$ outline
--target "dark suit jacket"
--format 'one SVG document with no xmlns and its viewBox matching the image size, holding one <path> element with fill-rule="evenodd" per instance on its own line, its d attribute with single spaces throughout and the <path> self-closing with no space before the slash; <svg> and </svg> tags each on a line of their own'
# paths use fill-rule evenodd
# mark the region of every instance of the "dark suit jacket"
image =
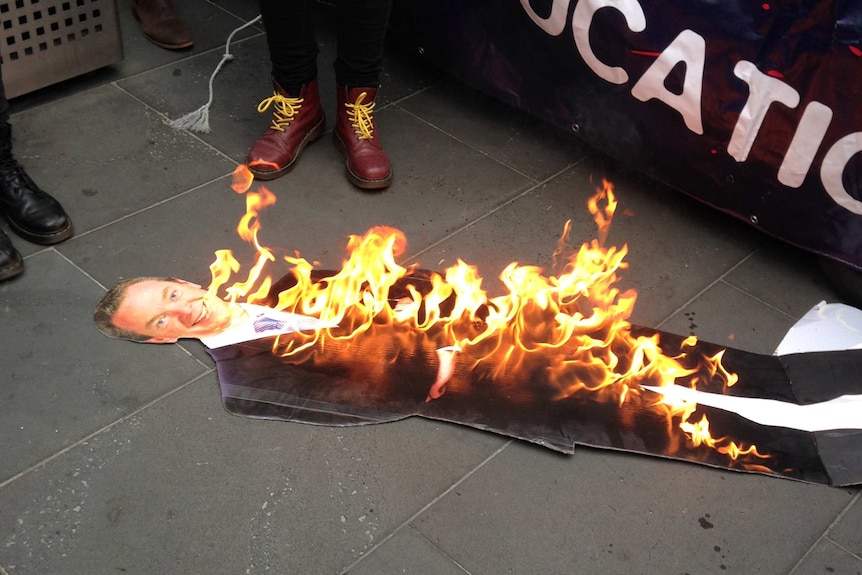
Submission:
<svg viewBox="0 0 862 575">
<path fill-rule="evenodd" d="M 551 353 L 526 353 L 516 367 L 482 359 L 494 341 L 458 353 L 455 371 L 442 397 L 426 403 L 427 392 L 437 377 L 437 349 L 449 344 L 438 332 L 408 333 L 388 325 L 375 326 L 367 332 L 350 340 L 340 339 L 338 330 L 319 338 L 314 345 L 296 355 L 279 356 L 287 342 L 301 343 L 314 336 L 305 333 L 282 336 L 277 347 L 271 338 L 209 350 L 216 361 L 225 409 L 239 415 L 327 425 L 357 425 L 392 421 L 415 415 L 462 424 L 535 443 L 566 453 L 573 452 L 575 443 L 693 461 L 713 466 L 773 474 L 820 483 L 847 484 L 862 482 L 862 431 L 813 433 L 759 425 L 732 413 L 701 406 L 697 408 L 708 416 L 713 437 L 729 437 L 742 446 L 754 444 L 768 459 L 744 458 L 735 461 L 719 451 L 693 445 L 664 411 L 655 408 L 656 397 L 644 391 L 620 403 L 618 390 L 590 391 L 590 371 L 576 366 L 565 372 L 565 386 L 555 370 L 572 350 L 564 347 Z M 685 361 L 698 372 L 698 390 L 802 403 L 825 401 L 846 393 L 862 393 L 856 374 L 862 363 L 862 351 L 803 354 L 779 357 L 759 355 L 727 348 L 723 364 L 741 377 L 738 383 L 730 388 L 698 366 L 724 348 L 701 341 L 693 347 L 686 347 Z M 642 336 L 658 334 L 665 354 L 679 355 L 683 337 L 635 326 L 631 331 Z M 407 295 L 406 285 L 412 284 L 424 294 L 430 285 L 425 271 L 400 280 L 389 294 L 393 301 Z M 280 291 L 296 283 L 290 275 L 274 283 L 269 304 L 274 304 Z"/>
</svg>

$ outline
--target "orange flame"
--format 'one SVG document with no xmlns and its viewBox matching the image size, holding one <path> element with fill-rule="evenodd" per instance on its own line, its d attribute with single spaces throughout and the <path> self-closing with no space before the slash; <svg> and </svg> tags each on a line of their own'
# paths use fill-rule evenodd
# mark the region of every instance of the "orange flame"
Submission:
<svg viewBox="0 0 862 575">
<path fill-rule="evenodd" d="M 247 166 L 243 164 L 239 164 L 232 174 L 232 184 L 231 186 L 234 191 L 240 194 L 244 193 L 249 190 L 253 181 L 253 175 Z"/>
<path fill-rule="evenodd" d="M 559 400 L 580 393 L 602 394 L 602 399 L 620 404 L 630 404 L 665 416 L 668 426 L 682 429 L 692 446 L 710 448 L 735 460 L 744 456 L 766 458 L 753 446 L 743 447 L 725 437 L 712 438 L 706 416 L 694 423 L 697 405 L 646 392 L 640 385 L 658 386 L 717 382 L 729 388 L 738 380 L 721 365 L 723 351 L 710 358 L 664 355 L 657 336 L 633 336 L 629 320 L 638 296 L 634 290 L 620 291 L 618 271 L 626 268 L 627 247 L 603 247 L 617 206 L 612 184 L 605 180 L 588 203 L 600 236 L 575 249 L 567 243 L 572 224 L 567 221 L 554 254 L 555 261 L 568 253 L 558 274 L 546 276 L 539 267 L 510 263 L 499 276 L 506 290 L 502 296 L 488 297 L 477 268 L 460 260 L 442 273 L 430 273 L 430 289 L 422 291 L 409 284 L 409 295 L 394 304 L 388 299 L 393 284 L 414 272 L 396 261 L 406 250 L 406 237 L 396 228 L 378 226 L 361 236 L 350 236 L 345 260 L 340 271 L 320 281 L 312 281 L 313 265 L 298 255 L 284 257 L 298 282 L 278 295 L 277 308 L 319 318 L 341 327 L 336 334 L 327 328 L 281 346 L 276 342 L 276 352 L 289 357 L 315 344 L 321 337 L 348 340 L 378 325 L 397 326 L 406 334 L 430 334 L 439 348 L 449 347 L 466 352 L 473 367 L 486 363 L 496 378 L 513 378 L 536 365 L 537 356 L 548 362 L 543 368 Z M 245 281 L 235 283 L 225 290 L 231 299 L 260 300 L 269 291 L 271 279 L 263 274 L 265 266 L 276 259 L 271 250 L 259 245 L 259 211 L 275 202 L 275 196 L 262 186 L 258 192 L 248 192 L 246 213 L 237 229 L 242 238 L 254 246 L 258 256 Z M 232 257 L 218 251 L 210 291 L 215 292 L 239 266 Z M 239 167 L 234 174 L 234 189 L 243 194 L 251 187 L 251 174 Z M 445 392 L 439 381 L 429 395 L 429 400 Z M 685 339 L 682 348 L 696 345 L 696 337 Z"/>
<path fill-rule="evenodd" d="M 597 225 L 600 245 L 604 245 L 617 204 L 613 190 L 613 185 L 605 179 L 602 179 L 603 187 L 596 190 L 596 194 L 588 200 L 588 210 L 592 214 Z M 603 199 L 606 203 L 605 208 L 600 208 L 599 204 Z"/>
</svg>

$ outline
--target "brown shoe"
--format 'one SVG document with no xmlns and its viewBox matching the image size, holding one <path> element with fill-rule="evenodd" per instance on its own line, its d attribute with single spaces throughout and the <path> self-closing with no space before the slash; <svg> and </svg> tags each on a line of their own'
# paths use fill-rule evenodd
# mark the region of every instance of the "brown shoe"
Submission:
<svg viewBox="0 0 862 575">
<path fill-rule="evenodd" d="M 256 178 L 262 180 L 272 180 L 290 172 L 305 146 L 319 138 L 323 133 L 325 125 L 325 117 L 319 95 L 318 82 L 316 78 L 301 88 L 298 98 L 290 96 L 273 80 L 274 94 L 259 104 L 258 111 L 262 113 L 274 104 L 273 118 L 267 132 L 255 141 L 248 154 L 246 162 L 249 169 Z"/>
<path fill-rule="evenodd" d="M 142 32 L 148 40 L 161 47 L 170 50 L 178 50 L 193 47 L 193 41 L 185 24 L 175 10 L 170 0 L 134 0 L 132 8 L 133 13 L 140 25 Z"/>
<path fill-rule="evenodd" d="M 338 85 L 336 125 L 334 132 L 335 145 L 346 154 L 347 175 L 350 182 L 360 188 L 367 190 L 378 190 L 388 187 L 391 181 L 392 171 L 388 157 L 380 142 L 373 116 L 377 88 L 361 87 L 349 89 L 345 86 Z"/>
</svg>

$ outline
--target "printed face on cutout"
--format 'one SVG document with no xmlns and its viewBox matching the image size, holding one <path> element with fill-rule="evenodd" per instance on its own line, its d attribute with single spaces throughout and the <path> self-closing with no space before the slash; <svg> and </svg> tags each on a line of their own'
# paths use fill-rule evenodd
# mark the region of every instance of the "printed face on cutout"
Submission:
<svg viewBox="0 0 862 575">
<path fill-rule="evenodd" d="M 212 335 L 228 327 L 231 322 L 231 306 L 220 298 L 206 297 L 207 292 L 198 285 L 180 280 L 175 281 L 145 280 L 128 286 L 125 296 L 111 321 L 117 327 L 150 337 L 149 342 L 156 343 L 172 343 L 181 338 L 197 338 Z"/>
</svg>

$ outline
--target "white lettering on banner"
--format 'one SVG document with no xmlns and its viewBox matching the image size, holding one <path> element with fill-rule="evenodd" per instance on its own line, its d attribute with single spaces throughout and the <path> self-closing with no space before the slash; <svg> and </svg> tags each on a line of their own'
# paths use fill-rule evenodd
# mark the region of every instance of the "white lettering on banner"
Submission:
<svg viewBox="0 0 862 575">
<path fill-rule="evenodd" d="M 583 60 L 598 76 L 607 81 L 616 84 L 625 84 L 628 80 L 628 75 L 623 68 L 609 66 L 601 62 L 594 54 L 589 43 L 589 29 L 594 15 L 599 9 L 608 7 L 616 9 L 622 13 L 630 30 L 634 32 L 642 32 L 646 27 L 645 15 L 639 3 L 634 0 L 582 0 L 576 5 L 572 20 L 574 41 Z"/>
<path fill-rule="evenodd" d="M 703 37 L 689 30 L 683 30 L 644 73 L 631 90 L 633 97 L 645 102 L 652 98 L 656 98 L 681 113 L 687 127 L 694 133 L 703 135 L 701 108 L 704 65 L 706 44 Z M 680 62 L 685 63 L 685 77 L 681 94 L 674 94 L 665 87 L 665 79 Z"/>
<path fill-rule="evenodd" d="M 559 36 L 565 28 L 569 5 L 570 0 L 553 0 L 551 12 L 547 18 L 543 18 L 535 13 L 530 4 L 530 0 L 521 0 L 521 5 L 535 24 L 548 34 L 552 36 Z"/>
<path fill-rule="evenodd" d="M 640 102 L 657 99 L 680 113 L 687 128 L 694 133 L 703 135 L 702 110 L 706 45 L 704 37 L 686 28 L 657 57 L 655 61 L 634 84 L 631 92 Z M 521 0 L 521 5 L 533 22 L 549 35 L 558 36 L 565 30 L 566 18 L 573 1 L 575 6 L 572 18 L 572 32 L 576 47 L 585 64 L 599 77 L 608 82 L 622 86 L 630 80 L 626 69 L 599 60 L 590 44 L 589 29 L 597 12 L 605 8 L 612 8 L 622 14 L 629 30 L 638 33 L 647 29 L 646 17 L 639 0 L 552 0 L 551 14 L 546 19 L 537 15 L 531 5 L 532 0 Z M 728 154 L 739 163 L 746 161 L 766 116 L 775 102 L 794 110 L 800 103 L 799 92 L 780 79 L 763 73 L 751 62 L 743 60 L 734 65 L 733 73 L 749 86 L 749 94 L 732 132 L 727 148 Z M 777 173 L 777 180 L 784 186 L 797 188 L 802 185 L 832 121 L 833 111 L 821 102 L 812 101 L 807 104 Z M 819 171 L 821 183 L 828 194 L 836 203 L 854 214 L 862 215 L 862 202 L 851 196 L 842 180 L 845 169 L 855 155 L 862 152 L 862 132 L 856 132 L 838 139 L 828 150 Z M 686 65 L 682 92 L 676 95 L 665 88 L 665 79 L 680 62 Z"/>
<path fill-rule="evenodd" d="M 829 149 L 822 163 L 820 172 L 821 180 L 828 194 L 841 206 L 855 214 L 862 215 L 862 202 L 850 196 L 843 184 L 842 178 L 845 167 L 854 155 L 862 152 L 862 132 L 855 132 L 840 139 Z"/>
<path fill-rule="evenodd" d="M 807 105 L 778 173 L 778 181 L 789 187 L 796 188 L 802 185 L 803 181 L 811 166 L 814 157 L 822 142 L 833 115 L 833 110 L 819 102 L 813 101 Z"/>
<path fill-rule="evenodd" d="M 747 83 L 749 87 L 749 96 L 737 121 L 727 148 L 728 153 L 738 162 L 744 162 L 747 158 L 751 148 L 758 134 L 763 121 L 773 102 L 779 102 L 790 108 L 794 108 L 799 104 L 800 98 L 798 92 L 780 80 L 769 76 L 759 71 L 753 63 L 746 61 L 739 61 L 734 68 L 734 74 L 739 78 Z"/>
</svg>

